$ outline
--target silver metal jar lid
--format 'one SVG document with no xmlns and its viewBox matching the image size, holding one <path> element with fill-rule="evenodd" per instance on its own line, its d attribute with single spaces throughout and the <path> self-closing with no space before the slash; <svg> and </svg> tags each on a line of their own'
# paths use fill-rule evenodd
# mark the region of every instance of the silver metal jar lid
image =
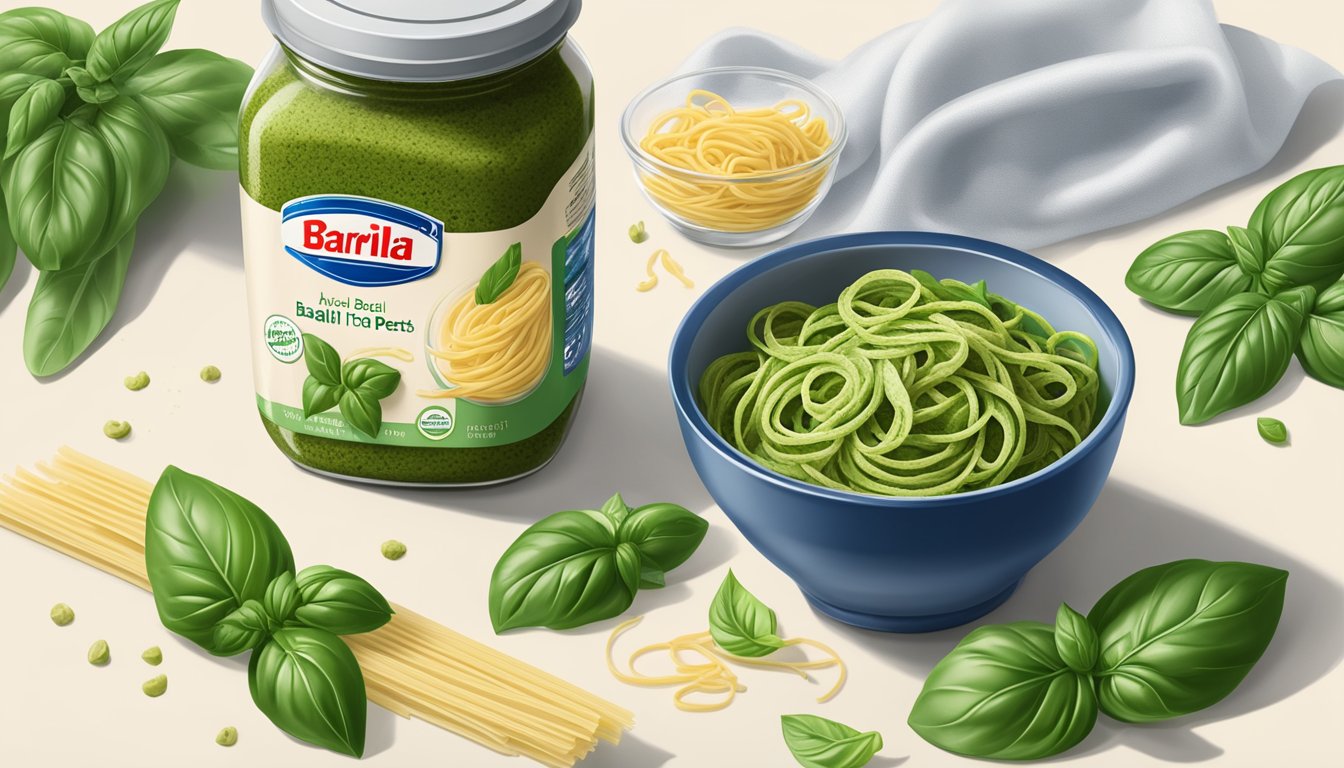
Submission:
<svg viewBox="0 0 1344 768">
<path fill-rule="evenodd" d="M 442 82 L 476 77 L 512 68 L 543 54 L 562 40 L 580 13 L 582 0 L 262 0 L 263 19 L 274 36 L 296 54 L 322 67 L 368 79 L 410 82 Z"/>
</svg>

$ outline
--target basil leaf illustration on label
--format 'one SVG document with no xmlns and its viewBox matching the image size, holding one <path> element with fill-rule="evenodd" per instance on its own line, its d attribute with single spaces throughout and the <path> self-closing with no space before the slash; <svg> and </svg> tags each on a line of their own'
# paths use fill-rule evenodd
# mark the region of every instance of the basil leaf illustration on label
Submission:
<svg viewBox="0 0 1344 768">
<path fill-rule="evenodd" d="M 391 395 L 400 383 L 401 375 L 399 371 L 379 361 L 366 358 L 360 358 L 346 362 L 341 370 L 342 391 L 338 403 L 342 415 L 350 425 L 371 438 L 376 439 L 381 429 L 382 421 L 381 400 Z"/>
<path fill-rule="evenodd" d="M 4 164 L 3 182 L 13 234 L 33 265 L 42 270 L 50 271 L 81 266 L 100 254 L 94 250 L 110 214 L 111 202 L 107 181 L 114 176 L 111 154 L 102 139 L 83 121 L 72 117 L 59 120 Z"/>
<path fill-rule="evenodd" d="M 382 408 L 379 400 L 345 388 L 341 394 L 338 404 L 341 415 L 350 426 L 370 438 L 376 440 L 381 430 L 382 420 Z"/>
<path fill-rule="evenodd" d="M 1201 317 L 1190 330 L 1179 364 L 1176 387 L 1181 423 L 1188 425 L 1203 423 L 1222 413 L 1252 402 L 1268 392 L 1277 384 L 1288 367 L 1302 331 L 1307 311 L 1314 299 L 1312 288 L 1302 288 L 1274 297 L 1253 293 L 1239 294 L 1228 299 Z"/>
<path fill-rule="evenodd" d="M 50 9 L 38 7 L 22 7 L 0 13 L 0 72 L 25 72 L 44 78 L 56 79 L 74 62 L 85 58 L 94 39 L 94 30 L 87 23 Z"/>
<path fill-rule="evenodd" d="M 1228 234 L 1211 230 L 1198 230 L 1170 236 L 1149 247 L 1138 256 L 1126 275 L 1125 284 L 1134 294 L 1163 309 L 1184 314 L 1197 315 L 1238 293 L 1252 290 L 1253 278 L 1241 269 Z"/>
<path fill-rule="evenodd" d="M 1260 234 L 1262 253 L 1266 254 L 1264 280 L 1269 291 L 1274 292 L 1308 284 L 1321 290 L 1340 278 L 1344 271 L 1344 166 L 1335 166 L 1306 172 L 1291 179 L 1270 193 L 1257 207 L 1250 220 L 1250 229 Z"/>
<path fill-rule="evenodd" d="M 766 656 L 783 647 L 785 642 L 777 635 L 777 619 L 774 612 L 742 586 L 730 569 L 711 604 L 709 614 L 710 632 L 716 644 L 725 651 L 736 656 L 751 658 Z"/>
<path fill-rule="evenodd" d="M 522 627 L 544 626 L 553 629 L 568 629 L 620 615 L 632 604 L 635 592 L 617 561 L 618 543 L 614 523 L 600 511 L 572 510 L 554 514 L 529 527 L 502 555 L 492 574 L 489 593 L 489 613 L 496 633 Z"/>
<path fill-rule="evenodd" d="M 90 46 L 85 67 L 92 76 L 103 82 L 127 78 L 149 62 L 168 39 L 180 0 L 156 0 L 131 11 L 98 34 Z"/>
<path fill-rule="evenodd" d="M 1237 687 L 1267 648 L 1279 623 L 1285 595 L 1287 571 L 1251 564 L 1185 560 L 1142 570 L 1118 584 L 1097 602 L 1087 618 L 1100 637 L 1101 654 L 1096 671 L 1100 708 L 1113 718 L 1128 722 L 1152 722 L 1191 713 L 1215 704 Z"/>
<path fill-rule="evenodd" d="M 1266 441 L 1272 444 L 1280 445 L 1288 442 L 1288 431 L 1286 426 L 1282 421 L 1272 418 L 1261 417 L 1257 419 L 1257 429 L 1260 436 Z"/>
<path fill-rule="evenodd" d="M 53 375 L 64 369 L 83 353 L 109 323 L 120 300 L 136 236 L 133 230 L 110 252 L 95 260 L 77 267 L 41 273 L 28 309 L 23 342 L 24 359 L 28 370 L 35 376 Z"/>
<path fill-rule="evenodd" d="M 799 764 L 805 768 L 863 768 L 883 747 L 883 740 L 880 734 L 874 731 L 863 733 L 843 724 L 827 719 L 811 715 L 796 714 L 781 716 L 781 725 L 784 739 L 790 751 Z"/>
<path fill-rule="evenodd" d="M 1055 628 L 1055 645 L 1060 658 L 1068 667 L 1076 672 L 1084 674 L 1090 673 L 1096 662 L 1099 654 L 1098 637 L 1095 631 L 1084 616 L 1066 604 L 1062 604 L 1057 612 Z"/>
<path fill-rule="evenodd" d="M 9 114 L 4 159 L 10 158 L 42 134 L 58 119 L 66 98 L 65 88 L 55 80 L 38 80 L 21 96 L 14 103 Z"/>
<path fill-rule="evenodd" d="M 114 175 L 110 180 L 112 195 L 108 221 L 98 247 L 119 241 L 135 224 L 141 215 L 159 195 L 166 184 L 172 159 L 170 147 L 160 128 L 133 100 L 118 98 L 99 107 L 93 122 L 94 131 L 102 138 L 110 153 Z"/>
<path fill-rule="evenodd" d="M 618 536 L 620 541 L 632 543 L 639 551 L 646 565 L 664 572 L 673 570 L 686 562 L 701 544 L 708 530 L 708 522 L 678 504 L 660 503 L 639 507 L 628 514 L 619 525 Z"/>
<path fill-rule="evenodd" d="M 220 656 L 234 656 L 256 648 L 266 641 L 273 628 L 272 623 L 261 603 L 254 599 L 247 599 L 239 608 L 228 615 L 215 626 L 212 633 L 210 653 Z"/>
<path fill-rule="evenodd" d="M 1344 281 L 1339 281 L 1330 286 L 1319 295 L 1309 316 L 1298 346 L 1297 355 L 1307 373 L 1314 378 L 1335 387 L 1344 388 Z"/>
<path fill-rule="evenodd" d="M 340 357 L 333 347 L 314 335 L 305 333 L 301 335 L 304 343 L 304 358 L 306 367 L 310 375 L 322 383 L 335 386 L 341 384 L 341 364 Z"/>
<path fill-rule="evenodd" d="M 219 650 L 214 644 L 214 626 L 243 605 L 245 600 L 263 600 L 267 587 L 279 575 L 294 572 L 294 560 L 288 543 L 271 518 L 246 499 L 207 480 L 170 466 L 164 471 L 152 493 L 146 517 L 145 553 L 147 572 L 160 618 L 165 627 L 212 652 Z"/>
<path fill-rule="evenodd" d="M 1002 760 L 1036 760 L 1061 753 L 1080 743 L 1094 727 L 1099 710 L 1091 679 L 1068 668 L 1057 652 L 1053 628 L 1034 621 L 982 627 L 971 632 L 931 671 L 909 717 L 909 725 L 918 735 L 937 747 L 956 754 Z"/>
<path fill-rule="evenodd" d="M 253 653 L 249 666 L 249 685 L 254 703 L 277 727 L 298 739 L 350 756 L 361 757 L 364 751 L 367 704 L 364 680 L 355 656 L 340 638 L 325 631 L 309 628 L 286 628 L 278 631 L 258 650 Z"/>
<path fill-rule="evenodd" d="M 295 620 L 304 625 L 339 635 L 370 632 L 386 624 L 391 618 L 393 611 L 385 598 L 365 580 L 351 573 L 324 565 L 306 568 L 298 573 L 296 582 L 299 594 L 299 605 L 294 614 Z"/>
<path fill-rule="evenodd" d="M 338 406 L 341 398 L 344 393 L 344 387 L 340 385 L 331 385 L 322 383 L 315 377 L 311 375 L 305 379 L 302 396 L 303 411 L 305 419 L 319 413 L 323 413 Z"/>
<path fill-rule="evenodd" d="M 127 81 L 123 89 L 153 118 L 167 135 L 176 156 L 189 163 L 211 169 L 236 171 L 238 167 L 238 117 L 239 105 L 253 73 L 252 68 L 243 62 L 200 49 L 184 49 L 164 52 L 157 55 Z"/>
<path fill-rule="evenodd" d="M 507 250 L 486 272 L 478 283 L 475 293 L 475 300 L 477 305 L 487 305 L 496 301 L 512 286 L 520 270 L 522 261 L 522 252 L 521 243 L 514 243 Z"/>
</svg>

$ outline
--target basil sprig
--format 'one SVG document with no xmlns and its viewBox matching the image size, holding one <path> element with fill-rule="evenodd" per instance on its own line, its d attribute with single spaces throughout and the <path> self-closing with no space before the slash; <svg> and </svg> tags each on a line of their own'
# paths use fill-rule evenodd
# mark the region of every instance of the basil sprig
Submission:
<svg viewBox="0 0 1344 768">
<path fill-rule="evenodd" d="M 781 726 L 785 742 L 797 762 L 805 768 L 863 768 L 883 747 L 883 737 L 876 731 L 862 732 L 843 724 L 819 716 L 797 714 L 781 716 Z"/>
<path fill-rule="evenodd" d="M 1200 317 L 1188 335 L 1178 371 L 1177 394 L 1181 423 L 1198 424 L 1258 399 L 1279 383 L 1295 351 L 1309 375 L 1333 386 L 1344 388 L 1344 286 L 1338 282 L 1344 274 L 1344 165 L 1303 172 L 1271 192 L 1257 207 L 1246 227 L 1229 227 L 1227 233 L 1205 230 L 1177 234 L 1159 241 L 1138 256 L 1125 278 L 1130 290 L 1162 309 Z"/>
<path fill-rule="evenodd" d="M 349 426 L 376 440 L 382 427 L 382 401 L 395 392 L 401 381 L 400 372 L 382 362 L 368 358 L 357 358 L 342 363 L 339 354 L 328 344 L 313 334 L 303 334 L 305 364 L 309 373 L 303 385 L 302 402 L 305 419 L 337 407 Z"/>
<path fill-rule="evenodd" d="M 492 574 L 488 597 L 490 617 L 496 633 L 523 627 L 570 629 L 617 616 L 629 608 L 640 588 L 659 588 L 665 583 L 665 573 L 683 564 L 701 544 L 709 526 L 706 521 L 683 507 L 662 502 L 631 509 L 617 493 L 598 510 L 571 510 L 554 513 L 528 528 L 502 555 Z"/>
<path fill-rule="evenodd" d="M 23 347 L 26 367 L 37 377 L 55 374 L 72 364 L 105 329 L 120 300 L 138 218 L 163 191 L 172 157 L 213 169 L 237 169 L 237 112 L 253 70 L 243 63 L 200 50 L 158 52 L 170 34 L 179 0 L 156 0 L 134 10 L 96 35 L 88 24 L 47 8 L 18 8 L 0 14 L 0 214 L 0 289 L 8 280 L 18 248 L 41 274 L 30 306 Z"/>
<path fill-rule="evenodd" d="M 233 656 L 252 650 L 248 682 L 255 705 L 279 728 L 301 740 L 345 754 L 362 756 L 365 738 L 366 700 L 363 676 L 353 654 L 338 635 L 369 632 L 390 621 L 392 610 L 382 595 L 360 577 L 326 566 L 313 566 L 297 574 L 289 544 L 272 519 L 248 500 L 207 480 L 170 466 L 163 472 L 151 496 L 146 519 L 146 567 L 158 614 L 164 626 L 217 656 Z"/>
<path fill-rule="evenodd" d="M 1288 572 L 1246 563 L 1184 560 L 1141 570 L 1116 585 L 1099 600 L 1085 620 L 1068 606 L 1061 606 L 1055 627 L 1034 621 L 986 626 L 973 631 L 933 668 L 909 716 L 909 726 L 927 741 L 947 751 L 974 757 L 1011 760 L 1041 759 L 1064 752 L 1081 742 L 1091 732 L 1100 711 L 1123 722 L 1144 723 L 1171 719 L 1210 707 L 1234 691 L 1269 646 L 1281 616 Z"/>
</svg>

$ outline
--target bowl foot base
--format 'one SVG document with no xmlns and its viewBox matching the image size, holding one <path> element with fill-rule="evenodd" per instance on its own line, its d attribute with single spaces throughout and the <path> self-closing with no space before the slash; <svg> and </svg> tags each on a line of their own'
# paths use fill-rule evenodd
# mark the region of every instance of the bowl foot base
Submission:
<svg viewBox="0 0 1344 768">
<path fill-rule="evenodd" d="M 907 616 L 872 614 L 851 611 L 831 604 L 819 599 L 804 591 L 804 595 L 815 609 L 832 618 L 850 625 L 869 630 L 897 633 L 920 633 L 937 631 L 966 624 L 987 614 L 1004 603 L 1020 584 L 1019 580 L 988 600 L 961 610 L 939 614 Z"/>
</svg>

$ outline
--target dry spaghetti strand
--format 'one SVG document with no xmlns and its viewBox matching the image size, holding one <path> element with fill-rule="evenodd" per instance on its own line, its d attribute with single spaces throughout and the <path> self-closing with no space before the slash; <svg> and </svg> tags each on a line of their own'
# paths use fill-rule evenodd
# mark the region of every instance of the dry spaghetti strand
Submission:
<svg viewBox="0 0 1344 768">
<path fill-rule="evenodd" d="M 344 637 L 360 663 L 369 700 L 403 717 L 422 719 L 505 755 L 525 756 L 547 767 L 568 768 L 593 750 L 600 741 L 617 742 L 634 721 L 631 713 L 580 688 L 475 641 L 396 604 L 391 622 L 374 632 Z M 52 461 L 38 465 L 36 473 L 20 469 L 0 483 L 0 525 L 147 590 L 150 586 L 145 572 L 145 515 L 153 485 L 140 478 L 64 447 Z"/>
<path fill-rule="evenodd" d="M 814 164 L 833 143 L 825 119 L 813 115 L 809 104 L 798 100 L 784 101 L 770 107 L 739 109 L 717 94 L 697 89 L 689 94 L 685 105 L 668 111 L 656 118 L 639 145 L 651 157 L 671 167 L 698 175 L 641 173 L 647 191 L 665 208 L 699 226 L 726 232 L 754 232 L 783 224 L 802 212 L 815 200 L 829 170 L 825 164 Z M 796 168 L 799 172 L 768 181 L 740 184 Z M 720 177 L 722 182 L 700 176 Z"/>
<path fill-rule="evenodd" d="M 767 658 L 746 658 L 727 653 L 717 646 L 709 632 L 686 634 L 665 642 L 648 645 L 633 651 L 624 670 L 617 666 L 614 655 L 614 647 L 619 638 L 643 620 L 642 615 L 622 623 L 613 630 L 606 643 L 606 661 L 608 668 L 617 679 L 630 685 L 645 687 L 678 687 L 672 699 L 679 710 L 691 712 L 710 712 L 725 709 L 735 700 L 737 694 L 747 690 L 729 664 L 789 672 L 811 681 L 810 671 L 837 668 L 839 673 L 836 683 L 816 701 L 824 704 L 840 692 L 847 678 L 847 667 L 834 649 L 818 641 L 802 638 L 785 640 L 784 647 L 812 647 L 828 655 L 824 658 L 795 662 L 773 661 Z M 636 666 L 640 659 L 659 653 L 666 653 L 676 672 L 660 675 L 650 675 L 639 672 Z M 697 696 L 708 698 L 691 699 Z"/>
</svg>

